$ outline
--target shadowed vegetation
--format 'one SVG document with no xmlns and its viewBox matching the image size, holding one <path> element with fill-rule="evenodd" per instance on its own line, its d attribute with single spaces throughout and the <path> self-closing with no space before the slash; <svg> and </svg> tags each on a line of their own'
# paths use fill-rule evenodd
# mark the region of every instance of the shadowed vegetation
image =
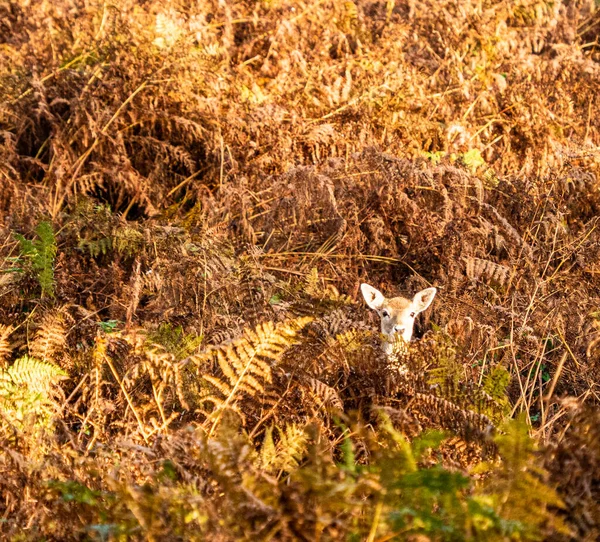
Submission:
<svg viewBox="0 0 600 542">
<path fill-rule="evenodd" d="M 211 1 L 47 0 L 0 2 L 0 537 L 22 540 L 597 540 L 600 535 L 600 230 L 600 97 L 600 6 L 592 0 Z M 364 304 L 358 287 L 365 281 L 394 297 L 436 286 L 436 300 L 418 319 L 412 344 L 395 343 L 389 358 L 381 349 L 378 318 Z"/>
</svg>

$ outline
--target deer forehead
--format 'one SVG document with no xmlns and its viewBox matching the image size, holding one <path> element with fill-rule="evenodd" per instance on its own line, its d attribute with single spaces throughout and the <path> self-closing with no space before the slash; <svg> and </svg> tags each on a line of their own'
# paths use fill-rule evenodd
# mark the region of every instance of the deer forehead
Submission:
<svg viewBox="0 0 600 542">
<path fill-rule="evenodd" d="M 402 312 L 408 309 L 412 306 L 412 301 L 402 297 L 394 297 L 396 298 L 386 299 L 384 303 L 384 306 L 392 311 L 397 314 Z"/>
</svg>

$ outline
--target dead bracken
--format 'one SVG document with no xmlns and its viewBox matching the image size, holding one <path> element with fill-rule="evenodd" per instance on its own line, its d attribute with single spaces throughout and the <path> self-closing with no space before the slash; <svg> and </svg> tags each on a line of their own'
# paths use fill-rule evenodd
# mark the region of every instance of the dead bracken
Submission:
<svg viewBox="0 0 600 542">
<path fill-rule="evenodd" d="M 0 1 L 0 534 L 2 540 L 598 540 L 600 513 L 600 189 L 600 9 L 594 0 L 541 0 L 229 1 Z M 435 302 L 410 320 L 412 342 L 391 339 L 381 349 L 380 321 L 365 305 L 360 292 L 364 282 L 393 299 L 436 287 Z"/>
</svg>

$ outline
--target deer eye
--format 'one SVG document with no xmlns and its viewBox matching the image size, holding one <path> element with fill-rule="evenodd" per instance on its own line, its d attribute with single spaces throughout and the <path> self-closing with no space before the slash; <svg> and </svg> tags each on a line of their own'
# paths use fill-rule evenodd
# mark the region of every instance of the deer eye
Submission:
<svg viewBox="0 0 600 542">
<path fill-rule="evenodd" d="M 390 318 L 388 317 L 390 316 L 388 311 L 387 310 L 383 310 L 382 312 L 382 316 L 386 318 Z"/>
<path fill-rule="evenodd" d="M 411 312 L 410 315 L 411 318 L 414 318 L 415 316 L 415 312 Z"/>
</svg>

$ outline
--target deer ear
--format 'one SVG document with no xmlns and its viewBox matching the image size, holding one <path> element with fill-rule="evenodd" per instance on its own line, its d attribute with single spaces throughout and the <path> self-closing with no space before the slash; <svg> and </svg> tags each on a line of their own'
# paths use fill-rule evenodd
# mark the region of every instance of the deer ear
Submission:
<svg viewBox="0 0 600 542">
<path fill-rule="evenodd" d="M 413 306 L 418 312 L 422 312 L 430 306 L 437 291 L 435 287 L 431 287 L 423 290 L 419 292 L 414 296 L 413 301 Z"/>
<path fill-rule="evenodd" d="M 381 292 L 368 284 L 364 283 L 361 286 L 361 290 L 364 298 L 366 302 L 369 307 L 375 310 L 380 310 L 385 301 L 385 298 Z"/>
</svg>

